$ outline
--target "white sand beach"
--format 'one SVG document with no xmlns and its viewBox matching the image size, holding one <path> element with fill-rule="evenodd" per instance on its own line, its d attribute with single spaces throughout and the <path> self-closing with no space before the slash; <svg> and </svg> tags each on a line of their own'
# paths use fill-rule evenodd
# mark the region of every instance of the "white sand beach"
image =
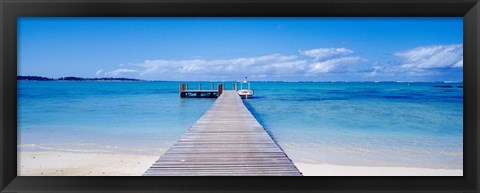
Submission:
<svg viewBox="0 0 480 193">
<path fill-rule="evenodd" d="M 91 154 L 81 153 L 59 152 L 18 152 L 18 166 L 17 171 L 19 176 L 138 176 L 143 174 L 158 158 L 158 156 L 130 155 L 126 154 Z"/>
<path fill-rule="evenodd" d="M 158 158 L 158 156 L 151 156 L 127 154 L 94 154 L 63 152 L 18 152 L 18 175 L 21 176 L 141 176 Z M 356 166 L 345 166 L 322 164 L 315 164 L 295 163 L 298 169 L 306 176 L 463 176 L 463 170 L 434 169 L 422 168 L 396 167 L 378 167 Z"/>
<path fill-rule="evenodd" d="M 345 166 L 322 164 L 316 164 L 294 163 L 304 176 L 463 176 L 463 170 L 453 169 L 434 169 L 424 168 L 402 167 L 378 167 L 356 166 Z"/>
</svg>

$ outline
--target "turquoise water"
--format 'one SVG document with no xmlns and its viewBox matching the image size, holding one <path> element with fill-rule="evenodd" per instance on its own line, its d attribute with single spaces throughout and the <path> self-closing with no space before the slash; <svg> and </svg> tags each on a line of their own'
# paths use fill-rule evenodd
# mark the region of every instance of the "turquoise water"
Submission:
<svg viewBox="0 0 480 193">
<path fill-rule="evenodd" d="M 403 166 L 416 167 L 461 169 L 463 164 L 463 89 L 458 87 L 462 83 L 433 83 L 313 82 L 252 82 L 252 87 L 255 91 L 255 98 L 243 100 L 248 108 L 294 162 L 307 163 L 321 163 L 341 165 Z M 210 106 L 215 99 L 180 98 L 178 92 L 179 82 L 22 82 L 18 83 L 18 102 L 19 150 L 26 151 L 56 150 L 61 151 L 115 153 L 131 153 L 151 155 L 159 155 L 175 142 Z M 453 88 L 438 88 L 434 85 L 451 85 Z M 231 83 L 226 83 L 227 89 L 231 88 Z"/>
<path fill-rule="evenodd" d="M 178 92 L 179 83 L 175 82 L 32 82 L 18 82 L 18 105 L 19 143 L 23 149 L 48 150 L 63 150 L 89 152 L 134 153 L 158 155 L 174 143 L 209 107 L 215 99 L 180 99 Z"/>
<path fill-rule="evenodd" d="M 425 83 L 255 83 L 254 87 L 257 98 L 244 101 L 261 123 L 294 162 L 309 163 L 323 163 L 343 165 L 396 166 L 461 169 L 463 164 L 463 88 L 456 88 L 462 84 Z M 434 85 L 451 85 L 455 88 L 435 88 Z"/>
</svg>

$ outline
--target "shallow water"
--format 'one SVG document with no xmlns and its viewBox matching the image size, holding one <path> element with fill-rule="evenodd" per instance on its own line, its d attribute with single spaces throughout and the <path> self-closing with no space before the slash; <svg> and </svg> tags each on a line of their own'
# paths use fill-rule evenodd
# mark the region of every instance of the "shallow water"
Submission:
<svg viewBox="0 0 480 193">
<path fill-rule="evenodd" d="M 48 148 L 71 149 L 92 152 L 98 151 L 115 153 L 125 151 L 126 153 L 159 154 L 175 142 L 209 107 L 215 99 L 183 99 L 179 97 L 178 90 L 179 83 L 175 82 L 19 82 L 18 93 L 19 100 L 18 107 L 19 132 L 19 144 L 30 144 L 23 148 L 40 149 Z"/>
<path fill-rule="evenodd" d="M 463 90 L 458 83 L 450 83 L 454 88 L 437 88 L 433 85 L 447 85 L 443 83 L 395 83 L 301 82 L 253 82 L 252 87 L 255 91 L 255 97 L 243 101 L 255 116 L 294 162 L 348 165 L 404 166 L 419 167 L 462 169 L 463 159 L 462 139 L 463 127 Z M 18 99 L 19 151 L 36 151 L 49 150 L 101 153 L 132 153 L 152 155 L 159 155 L 175 142 L 209 107 L 215 99 L 181 99 L 178 93 L 179 82 L 29 82 L 19 81 L 18 86 Z M 231 83 L 226 83 L 227 89 L 231 89 Z"/>
</svg>

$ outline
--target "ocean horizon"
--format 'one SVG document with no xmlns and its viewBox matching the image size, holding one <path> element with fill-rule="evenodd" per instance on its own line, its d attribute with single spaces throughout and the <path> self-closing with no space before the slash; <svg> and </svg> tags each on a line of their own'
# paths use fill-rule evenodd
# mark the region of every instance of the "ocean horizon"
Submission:
<svg viewBox="0 0 480 193">
<path fill-rule="evenodd" d="M 252 81 L 251 86 L 255 93 L 254 97 L 243 101 L 250 111 L 294 163 L 330 164 L 335 165 L 412 167 L 455 169 L 463 169 L 463 83 L 452 81 L 430 82 L 382 81 Z M 189 82 L 191 87 L 195 87 L 199 83 L 205 83 L 202 87 L 208 90 L 212 82 L 225 84 L 226 89 L 231 90 L 234 81 L 151 81 L 18 81 L 18 151 L 65 151 L 69 152 L 153 155 L 159 156 L 165 151 L 202 116 L 215 100 L 211 98 L 179 98 L 179 83 Z"/>
<path fill-rule="evenodd" d="M 302 83 L 307 83 L 311 82 L 316 83 L 333 83 L 337 82 L 352 83 L 463 83 L 463 81 L 450 80 L 438 81 L 397 81 L 387 80 L 357 81 L 359 80 L 353 81 L 335 81 L 333 80 L 329 81 L 297 80 L 257 80 L 253 81 L 249 80 L 248 82 L 289 82 L 293 83 L 297 82 Z M 74 81 L 86 81 L 109 82 L 117 82 L 115 81 L 124 82 L 167 82 L 188 83 L 240 83 L 244 81 L 236 80 L 149 80 L 129 78 L 116 78 L 119 79 L 133 79 L 131 80 L 57 80 L 60 78 L 49 78 L 54 80 L 48 80 L 51 81 L 67 81 L 65 82 Z M 73 78 L 94 79 L 116 79 L 112 77 L 91 78 L 78 77 Z M 19 81 L 45 81 L 43 80 L 16 80 Z M 49 77 L 35 76 L 30 77 L 48 78 Z M 17 76 L 20 77 L 26 77 L 24 76 Z"/>
</svg>

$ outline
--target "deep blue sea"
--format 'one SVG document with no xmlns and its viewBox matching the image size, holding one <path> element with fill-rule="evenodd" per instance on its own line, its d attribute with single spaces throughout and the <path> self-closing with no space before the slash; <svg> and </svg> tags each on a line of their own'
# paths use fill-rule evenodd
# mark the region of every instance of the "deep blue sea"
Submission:
<svg viewBox="0 0 480 193">
<path fill-rule="evenodd" d="M 274 139 L 294 162 L 303 163 L 319 163 L 341 165 L 374 166 L 392 166 L 463 169 L 463 88 L 461 83 L 331 82 L 252 82 L 251 86 L 255 93 L 255 98 L 243 100 L 245 104 Z M 18 147 L 20 151 L 64 151 L 94 153 L 128 153 L 150 155 L 159 155 L 171 146 L 209 107 L 216 99 L 179 98 L 179 82 L 102 82 L 18 81 Z M 450 85 L 452 88 L 440 88 L 435 85 Z M 226 83 L 227 89 L 231 89 L 231 83 Z M 204 87 L 210 87 L 208 83 L 203 83 Z M 198 83 L 189 83 L 192 87 Z"/>
</svg>

